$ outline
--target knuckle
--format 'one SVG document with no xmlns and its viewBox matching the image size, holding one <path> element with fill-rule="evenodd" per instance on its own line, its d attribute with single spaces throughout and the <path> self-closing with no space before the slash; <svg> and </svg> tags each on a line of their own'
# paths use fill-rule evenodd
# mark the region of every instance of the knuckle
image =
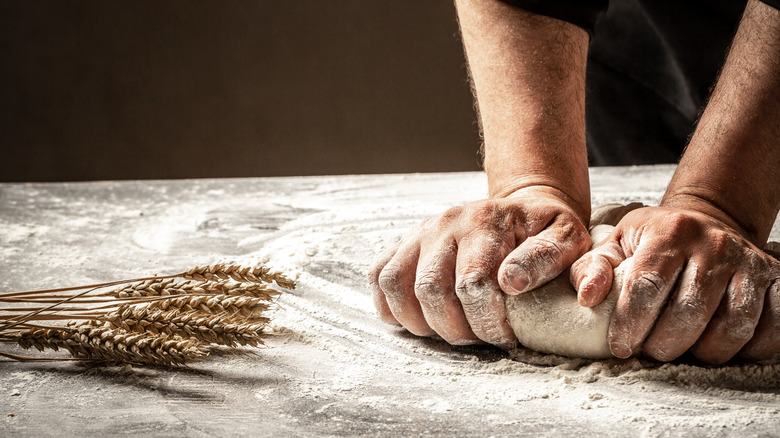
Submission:
<svg viewBox="0 0 780 438">
<path fill-rule="evenodd" d="M 422 303 L 434 303 L 443 301 L 444 297 L 444 292 L 441 283 L 429 278 L 425 278 L 415 283 L 414 290 L 416 298 Z"/>
<path fill-rule="evenodd" d="M 743 324 L 738 326 L 732 327 L 724 333 L 724 337 L 726 341 L 729 341 L 735 344 L 743 345 L 749 341 L 752 337 L 754 333 L 754 327 L 751 325 Z"/>
<path fill-rule="evenodd" d="M 587 240 L 586 237 L 589 237 L 589 233 L 587 229 L 578 219 L 574 218 L 570 218 L 569 220 L 562 221 L 559 227 L 561 230 L 563 238 L 570 239 L 579 240 L 583 239 Z"/>
<path fill-rule="evenodd" d="M 483 306 L 485 301 L 493 291 L 494 287 L 484 274 L 478 273 L 474 273 L 460 277 L 456 282 L 456 294 L 464 307 L 464 311 L 467 306 Z"/>
<path fill-rule="evenodd" d="M 508 232 L 510 229 L 515 228 L 520 216 L 518 208 L 509 206 L 495 202 L 481 202 L 483 203 L 472 204 L 465 213 L 469 222 L 477 228 L 497 230 L 501 232 Z"/>
<path fill-rule="evenodd" d="M 767 271 L 769 275 L 772 279 L 772 287 L 778 287 L 780 290 L 780 262 L 772 257 L 774 256 L 769 256 L 768 267 Z"/>
<path fill-rule="evenodd" d="M 485 203 L 474 204 L 469 210 L 469 216 L 474 219 L 480 220 L 481 219 L 491 219 L 497 215 L 499 208 L 496 204 L 491 203 L 483 202 Z"/>
<path fill-rule="evenodd" d="M 645 271 L 640 273 L 631 279 L 630 283 L 634 292 L 635 293 L 652 294 L 654 295 L 662 292 L 665 288 L 665 282 L 661 276 L 658 273 Z"/>
<path fill-rule="evenodd" d="M 429 221 L 426 225 L 429 225 L 441 229 L 448 228 L 450 225 L 459 220 L 463 213 L 464 208 L 460 206 L 456 206 L 450 208 L 443 213 L 434 220 Z"/>
<path fill-rule="evenodd" d="M 757 321 L 747 318 L 742 318 L 731 315 L 731 316 L 724 318 L 723 324 L 724 328 L 723 333 L 723 340 L 743 344 L 750 340 L 754 334 Z"/>
<path fill-rule="evenodd" d="M 665 218 L 664 220 L 670 236 L 689 235 L 693 234 L 698 231 L 698 224 L 695 219 L 685 214 L 678 212 L 670 212 Z"/>
<path fill-rule="evenodd" d="M 450 208 L 443 213 L 441 217 L 443 219 L 447 219 L 451 220 L 459 218 L 462 214 L 463 213 L 464 207 L 460 206 L 455 206 Z"/>
<path fill-rule="evenodd" d="M 560 263 L 563 257 L 564 251 L 559 241 L 541 237 L 537 239 L 538 244 L 533 258 L 539 258 L 541 264 L 553 264 Z"/>
<path fill-rule="evenodd" d="M 732 298 L 728 304 L 728 310 L 727 315 L 730 319 L 743 320 L 757 320 L 760 315 L 761 309 L 763 302 L 761 294 L 754 283 L 750 282 L 743 287 L 742 294 Z"/>
<path fill-rule="evenodd" d="M 379 285 L 379 280 L 378 280 L 382 267 L 376 266 L 372 266 L 369 270 L 366 277 L 370 285 L 378 287 Z"/>
<path fill-rule="evenodd" d="M 673 318 L 678 327 L 688 330 L 698 329 L 704 326 L 708 321 L 710 317 L 710 313 L 705 303 L 698 299 L 694 298 L 687 298 L 677 305 L 673 307 Z"/>
<path fill-rule="evenodd" d="M 561 263 L 563 252 L 559 242 L 540 236 L 533 237 L 533 245 L 528 247 L 526 250 L 510 258 L 508 262 L 521 266 L 527 270 L 539 270 L 543 267 L 547 268 Z"/>
<path fill-rule="evenodd" d="M 734 252 L 734 244 L 735 242 L 732 236 L 725 232 L 720 231 L 711 234 L 708 238 L 709 243 L 712 247 L 711 252 L 713 256 L 721 260 L 730 258 Z"/>
<path fill-rule="evenodd" d="M 394 296 L 399 293 L 401 278 L 403 274 L 399 268 L 386 266 L 378 275 L 378 283 L 381 290 L 388 296 Z"/>
<path fill-rule="evenodd" d="M 572 277 L 585 272 L 589 266 L 593 265 L 596 261 L 597 256 L 592 253 L 586 253 L 585 255 L 578 259 L 571 265 L 571 269 Z"/>
<path fill-rule="evenodd" d="M 464 312 L 469 318 L 472 324 L 472 329 L 476 332 L 482 331 L 483 327 L 482 320 L 484 319 L 484 315 L 488 313 L 488 308 L 487 303 L 483 300 L 476 300 L 469 302 L 464 302 L 461 298 L 461 304 Z"/>
</svg>

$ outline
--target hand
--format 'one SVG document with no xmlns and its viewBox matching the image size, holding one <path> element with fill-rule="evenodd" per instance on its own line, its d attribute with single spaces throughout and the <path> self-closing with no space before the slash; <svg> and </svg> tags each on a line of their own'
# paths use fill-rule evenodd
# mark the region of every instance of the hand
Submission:
<svg viewBox="0 0 780 438">
<path fill-rule="evenodd" d="M 608 339 L 612 353 L 617 357 L 626 358 L 638 352 L 641 346 L 645 354 L 662 361 L 673 360 L 689 349 L 701 361 L 716 364 L 726 362 L 738 353 L 749 360 L 768 359 L 780 349 L 780 263 L 746 240 L 736 229 L 713 217 L 718 215 L 677 208 L 649 207 L 633 211 L 624 217 L 610 236 L 600 245 L 573 264 L 570 279 L 578 291 L 580 304 L 592 307 L 603 300 L 610 290 L 613 278 L 613 269 L 626 259 L 631 263 L 624 275 L 624 283 L 610 323 Z"/>
<path fill-rule="evenodd" d="M 451 344 L 467 344 L 482 341 L 505 348 L 516 346 L 516 338 L 506 319 L 502 289 L 507 293 L 516 294 L 538 287 L 557 276 L 590 247 L 590 239 L 582 219 L 564 201 L 566 195 L 548 187 L 528 187 L 517 191 L 505 198 L 483 200 L 450 209 L 441 215 L 425 221 L 401 240 L 399 244 L 380 255 L 369 274 L 375 305 L 382 319 L 390 323 L 399 324 L 418 336 L 438 335 Z"/>
</svg>

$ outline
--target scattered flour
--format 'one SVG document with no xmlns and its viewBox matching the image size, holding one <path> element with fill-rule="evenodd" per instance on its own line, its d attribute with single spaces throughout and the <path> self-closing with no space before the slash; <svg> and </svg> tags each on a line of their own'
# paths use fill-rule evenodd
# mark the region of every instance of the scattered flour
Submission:
<svg viewBox="0 0 780 438">
<path fill-rule="evenodd" d="M 430 214 L 426 195 L 417 202 L 406 202 L 402 210 L 364 202 L 328 202 L 311 207 L 318 211 L 286 223 L 271 240 L 265 240 L 262 247 L 235 260 L 262 263 L 291 272 L 301 286 L 295 291 L 282 296 L 272 329 L 274 336 L 266 353 L 279 354 L 298 368 L 312 362 L 328 365 L 321 378 L 299 383 L 302 393 L 325 400 L 340 399 L 342 404 L 357 404 L 370 409 L 408 411 L 410 405 L 431 415 L 470 412 L 484 413 L 480 420 L 492 427 L 515 427 L 519 423 L 550 421 L 546 416 L 552 411 L 559 421 L 585 421 L 603 424 L 617 420 L 624 425 L 616 434 L 662 435 L 685 429 L 705 434 L 726 429 L 731 433 L 750 430 L 760 424 L 771 429 L 780 410 L 780 364 L 739 364 L 708 368 L 689 363 L 662 364 L 636 359 L 586 360 L 540 353 L 520 347 L 508 353 L 487 346 L 453 347 L 439 340 L 418 338 L 382 322 L 377 317 L 364 279 L 374 253 L 396 241 L 406 230 Z M 322 406 L 323 412 L 334 412 L 339 404 Z M 326 373 L 333 383 L 324 384 Z"/>
<path fill-rule="evenodd" d="M 138 409 L 113 399 L 123 415 L 138 415 L 139 431 L 155 417 L 163 424 L 191 424 L 205 435 L 212 429 L 193 414 L 192 405 L 222 410 L 208 421 L 227 420 L 239 428 L 245 411 L 262 412 L 280 435 L 439 435 L 556 436 L 587 432 L 622 436 L 756 436 L 777 434 L 777 419 L 780 414 L 780 364 L 738 364 L 709 368 L 689 363 L 660 364 L 637 359 L 585 360 L 540 353 L 521 348 L 506 352 L 485 345 L 453 347 L 440 340 L 416 337 L 378 320 L 364 279 L 375 253 L 391 245 L 413 225 L 452 206 L 482 197 L 486 187 L 483 174 L 469 174 L 282 179 L 271 182 L 218 182 L 219 189 L 199 192 L 189 183 L 171 187 L 166 197 L 177 200 L 177 205 L 157 204 L 145 191 L 93 205 L 83 212 L 97 222 L 73 224 L 68 239 L 87 236 L 95 250 L 74 266 L 100 265 L 120 272 L 130 266 L 145 274 L 154 269 L 180 268 L 182 264 L 224 261 L 267 265 L 287 272 L 298 281 L 300 287 L 279 297 L 266 346 L 248 356 L 204 363 L 184 372 L 133 369 L 120 374 L 114 392 L 128 387 L 161 410 Z M 48 385 L 84 381 L 84 376 L 30 370 L 1 376 L 9 412 L 34 414 L 47 408 L 47 416 L 68 420 L 80 416 L 79 425 L 99 420 L 88 409 L 73 410 L 63 402 L 63 415 L 50 408 Z M 594 204 L 634 201 L 656 204 L 672 171 L 670 167 L 600 170 L 591 174 Z M 25 248 L 46 253 L 52 276 L 74 267 L 72 248 L 81 243 L 56 236 L 58 226 L 68 221 L 62 214 L 38 209 L 3 237 L 3 244 L 27 239 Z M 15 271 L 6 278 L 38 278 L 39 266 L 8 249 Z M 101 406 L 101 392 L 63 392 L 69 403 L 88 407 Z M 149 381 L 148 390 L 127 384 L 124 375 L 131 372 L 141 383 Z M 195 389 L 210 377 L 203 392 L 176 392 Z M 154 184 L 144 184 L 138 190 L 155 191 Z M 51 247 L 52 239 L 70 244 Z M 613 183 L 618 177 L 626 183 L 617 188 Z M 45 192 L 35 202 L 47 201 Z M 81 267 L 83 278 L 92 274 Z M 56 278 L 41 280 L 56 285 Z M 114 221 L 122 219 L 120 232 Z M 28 199 L 23 190 L 17 199 Z"/>
</svg>

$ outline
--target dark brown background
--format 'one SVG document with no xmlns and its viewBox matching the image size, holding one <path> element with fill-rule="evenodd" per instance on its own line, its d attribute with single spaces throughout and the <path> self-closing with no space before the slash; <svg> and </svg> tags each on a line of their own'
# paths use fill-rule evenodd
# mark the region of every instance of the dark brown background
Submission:
<svg viewBox="0 0 780 438">
<path fill-rule="evenodd" d="M 0 181 L 31 181 L 293 175 L 478 170 L 478 138 L 453 4 L 443 0 L 97 1 L 16 1 L 0 1 L 0 143 L 2 147 Z"/>
</svg>

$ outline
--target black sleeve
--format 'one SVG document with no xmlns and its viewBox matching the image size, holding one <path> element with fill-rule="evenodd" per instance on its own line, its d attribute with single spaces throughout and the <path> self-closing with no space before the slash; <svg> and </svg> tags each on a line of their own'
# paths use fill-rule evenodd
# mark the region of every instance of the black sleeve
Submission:
<svg viewBox="0 0 780 438">
<path fill-rule="evenodd" d="M 780 0 L 759 0 L 762 2 L 777 9 L 780 9 Z"/>
<path fill-rule="evenodd" d="M 606 11 L 608 4 L 608 0 L 500 0 L 505 3 L 516 6 L 531 12 L 565 21 L 574 24 L 583 28 L 592 36 L 596 22 L 602 14 Z M 779 0 L 765 0 L 768 2 L 778 2 Z"/>
</svg>

